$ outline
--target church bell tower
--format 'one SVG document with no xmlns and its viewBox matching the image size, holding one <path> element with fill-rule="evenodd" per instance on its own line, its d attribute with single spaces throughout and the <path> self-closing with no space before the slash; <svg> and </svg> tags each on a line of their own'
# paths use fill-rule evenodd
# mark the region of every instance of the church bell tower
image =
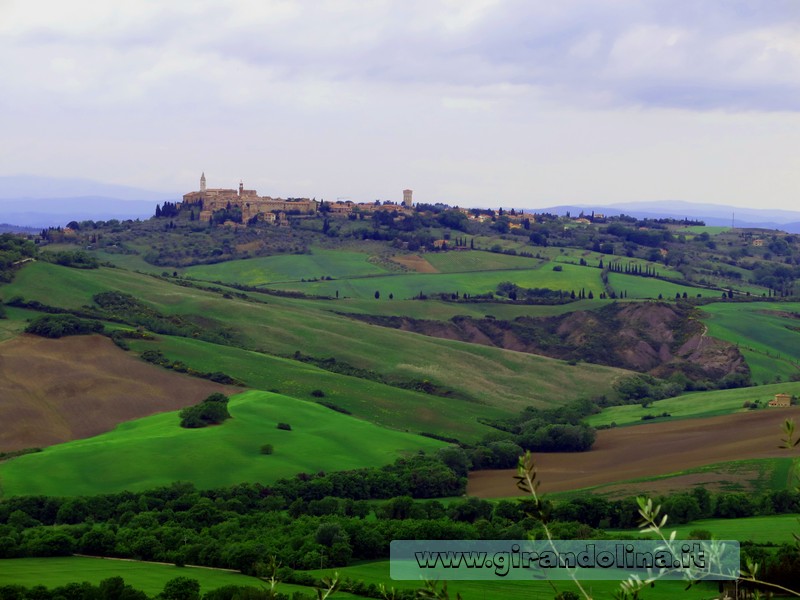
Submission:
<svg viewBox="0 0 800 600">
<path fill-rule="evenodd" d="M 206 191 L 206 179 L 203 171 L 201 175 L 200 182 L 200 192 L 203 193 Z"/>
</svg>

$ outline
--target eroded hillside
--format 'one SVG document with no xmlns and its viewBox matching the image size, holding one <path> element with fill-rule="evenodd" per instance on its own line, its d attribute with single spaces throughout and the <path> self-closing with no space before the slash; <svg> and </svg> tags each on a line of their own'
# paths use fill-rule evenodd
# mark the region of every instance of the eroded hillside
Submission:
<svg viewBox="0 0 800 600">
<path fill-rule="evenodd" d="M 414 319 L 405 317 L 352 316 L 373 324 L 396 328 L 425 335 L 481 344 L 568 360 L 580 360 L 644 372 L 663 377 L 680 371 L 693 380 L 704 379 L 718 380 L 733 374 L 747 375 L 749 371 L 744 359 L 735 345 L 707 336 L 705 326 L 698 320 L 696 311 L 690 307 L 658 302 L 642 303 L 614 303 L 593 311 L 577 311 L 560 316 L 543 318 L 519 317 L 510 321 L 488 318 L 455 317 L 447 322 Z"/>
</svg>

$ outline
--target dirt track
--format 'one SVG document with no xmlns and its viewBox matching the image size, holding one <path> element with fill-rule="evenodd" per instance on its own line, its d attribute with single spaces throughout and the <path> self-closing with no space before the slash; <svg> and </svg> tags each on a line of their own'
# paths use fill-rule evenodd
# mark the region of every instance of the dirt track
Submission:
<svg viewBox="0 0 800 600">
<path fill-rule="evenodd" d="M 171 372 L 149 364 L 118 348 L 107 338 L 99 336 L 76 336 L 52 340 L 27 334 L 0 344 L 0 451 L 46 446 L 74 439 L 89 437 L 109 430 L 121 422 L 194 404 L 216 391 L 232 392 L 231 388 L 200 379 Z"/>
<path fill-rule="evenodd" d="M 800 406 L 783 409 L 776 408 L 703 419 L 692 419 L 619 428 L 599 431 L 595 445 L 589 453 L 542 453 L 535 456 L 541 483 L 540 492 L 565 491 L 637 478 L 666 474 L 690 468 L 731 460 L 792 456 L 790 451 L 780 449 L 781 425 L 786 418 L 791 417 L 800 422 Z M 471 495 L 487 498 L 519 495 L 513 477 L 515 470 L 475 471 L 470 474 L 467 492 Z"/>
</svg>

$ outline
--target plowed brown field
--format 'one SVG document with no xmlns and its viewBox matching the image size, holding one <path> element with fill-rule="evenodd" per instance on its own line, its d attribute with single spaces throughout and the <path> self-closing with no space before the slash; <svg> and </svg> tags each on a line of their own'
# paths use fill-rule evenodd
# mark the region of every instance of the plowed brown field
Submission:
<svg viewBox="0 0 800 600">
<path fill-rule="evenodd" d="M 100 336 L 75 336 L 52 340 L 27 334 L 0 344 L 0 451 L 46 446 L 74 439 L 89 437 L 110 430 L 119 423 L 159 412 L 179 409 L 197 403 L 215 391 L 231 393 L 238 390 L 208 381 L 172 372 L 149 364 L 118 348 L 107 338 Z"/>
<path fill-rule="evenodd" d="M 543 453 L 535 455 L 538 477 L 541 481 L 540 492 L 559 492 L 639 478 L 656 476 L 726 461 L 786 456 L 792 456 L 787 450 L 780 449 L 781 425 L 786 418 L 800 419 L 800 407 L 779 409 L 775 408 L 702 419 L 689 419 L 598 431 L 596 443 L 591 451 L 583 453 Z M 513 478 L 516 470 L 491 470 L 470 473 L 467 494 L 487 498 L 520 495 Z"/>
<path fill-rule="evenodd" d="M 413 271 L 421 273 L 438 273 L 439 271 L 424 258 L 418 255 L 401 255 L 392 257 L 391 260 L 396 263 L 406 267 Z"/>
</svg>

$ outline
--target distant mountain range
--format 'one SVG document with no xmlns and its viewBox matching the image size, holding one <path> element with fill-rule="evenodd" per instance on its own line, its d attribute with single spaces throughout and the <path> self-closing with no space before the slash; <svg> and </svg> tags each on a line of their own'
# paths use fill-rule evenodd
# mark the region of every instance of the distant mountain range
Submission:
<svg viewBox="0 0 800 600">
<path fill-rule="evenodd" d="M 41 228 L 51 226 L 62 226 L 73 220 L 146 219 L 154 214 L 156 203 L 180 200 L 180 194 L 139 189 L 134 187 L 109 184 L 83 179 L 38 177 L 34 176 L 0 176 L 0 222 L 19 226 Z"/>
<path fill-rule="evenodd" d="M 655 201 L 645 202 L 616 203 L 607 205 L 559 205 L 546 208 L 526 209 L 526 212 L 547 212 L 564 215 L 567 211 L 574 217 L 582 212 L 589 215 L 592 211 L 610 216 L 624 214 L 638 218 L 668 218 L 701 220 L 711 226 L 734 226 L 738 228 L 751 228 L 776 229 L 793 233 L 800 233 L 800 212 L 774 209 L 760 209 L 744 208 L 722 205 L 695 203 L 683 201 Z"/>
</svg>

